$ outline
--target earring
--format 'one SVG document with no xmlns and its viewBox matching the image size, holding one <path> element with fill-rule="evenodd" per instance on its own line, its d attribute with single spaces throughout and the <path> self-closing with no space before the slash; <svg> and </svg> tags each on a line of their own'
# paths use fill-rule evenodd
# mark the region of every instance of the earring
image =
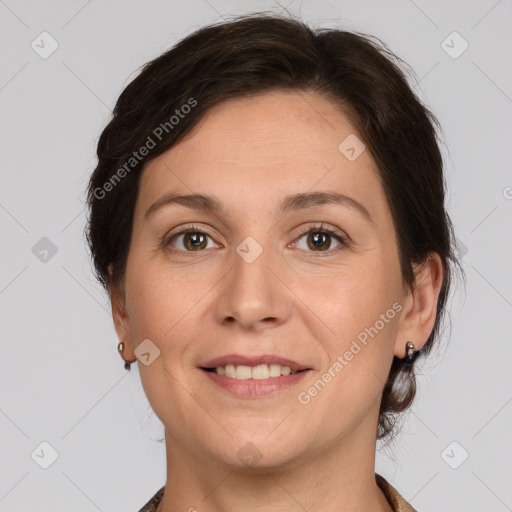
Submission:
<svg viewBox="0 0 512 512">
<path fill-rule="evenodd" d="M 121 358 L 125 347 L 124 343 L 123 341 L 118 344 L 118 350 L 121 355 Z M 136 361 L 136 359 L 132 361 L 125 360 L 123 357 L 123 359 L 125 362 L 124 366 L 126 370 L 130 370 L 130 364 Z"/>
<path fill-rule="evenodd" d="M 409 366 L 412 365 L 417 356 L 419 352 L 415 348 L 414 343 L 410 341 L 409 340 L 406 344 L 406 355 L 404 359 L 403 358 L 404 364 L 405 364 Z"/>
</svg>

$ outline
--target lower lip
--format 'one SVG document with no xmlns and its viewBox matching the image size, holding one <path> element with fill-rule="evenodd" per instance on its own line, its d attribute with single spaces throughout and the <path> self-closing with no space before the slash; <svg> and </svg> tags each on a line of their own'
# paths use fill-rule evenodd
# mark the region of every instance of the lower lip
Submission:
<svg viewBox="0 0 512 512">
<path fill-rule="evenodd" d="M 228 377 L 212 372 L 201 369 L 202 372 L 213 382 L 230 393 L 237 396 L 244 397 L 258 397 L 267 395 L 293 386 L 306 376 L 310 370 L 301 371 L 287 376 L 273 377 L 261 380 L 251 379 L 237 379 Z"/>
</svg>

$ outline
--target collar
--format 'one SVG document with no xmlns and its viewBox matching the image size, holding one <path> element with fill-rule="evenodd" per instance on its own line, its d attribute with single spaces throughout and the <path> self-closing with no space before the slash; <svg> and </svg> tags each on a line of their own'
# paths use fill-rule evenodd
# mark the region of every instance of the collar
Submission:
<svg viewBox="0 0 512 512">
<path fill-rule="evenodd" d="M 395 488 L 388 483 L 386 479 L 378 474 L 375 475 L 377 484 L 384 494 L 393 508 L 393 512 L 417 512 L 398 492 Z M 162 499 L 165 490 L 165 486 L 162 486 L 156 493 L 140 510 L 139 512 L 155 512 Z"/>
</svg>

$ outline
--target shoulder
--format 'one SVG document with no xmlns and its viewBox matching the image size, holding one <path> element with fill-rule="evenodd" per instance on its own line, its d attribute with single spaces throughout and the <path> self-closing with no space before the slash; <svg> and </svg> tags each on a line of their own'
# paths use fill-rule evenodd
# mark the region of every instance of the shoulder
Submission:
<svg viewBox="0 0 512 512">
<path fill-rule="evenodd" d="M 376 475 L 376 482 L 380 489 L 381 489 L 392 506 L 395 512 L 417 512 L 398 492 L 396 489 L 389 484 L 385 478 L 377 474 Z"/>
<path fill-rule="evenodd" d="M 164 494 L 165 486 L 164 486 L 158 490 L 155 494 L 139 511 L 140 512 L 156 512 L 157 507 L 161 500 L 162 500 L 163 494 Z"/>
</svg>

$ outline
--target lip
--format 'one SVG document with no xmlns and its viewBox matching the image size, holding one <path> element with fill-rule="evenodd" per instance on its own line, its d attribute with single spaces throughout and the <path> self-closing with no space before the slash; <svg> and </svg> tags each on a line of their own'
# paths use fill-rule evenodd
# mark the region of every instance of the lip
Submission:
<svg viewBox="0 0 512 512">
<path fill-rule="evenodd" d="M 313 369 L 295 361 L 272 354 L 266 354 L 251 356 L 245 356 L 238 354 L 229 354 L 208 361 L 200 365 L 200 371 L 214 383 L 232 395 L 248 398 L 252 397 L 255 398 L 264 396 L 282 390 L 292 387 L 305 377 Z M 231 378 L 224 375 L 220 375 L 215 372 L 205 370 L 208 368 L 215 368 L 219 366 L 226 366 L 227 364 L 242 365 L 254 367 L 260 364 L 276 364 L 289 367 L 291 371 L 297 371 L 298 373 L 277 377 L 271 377 L 262 380 L 254 379 L 241 379 Z"/>
<path fill-rule="evenodd" d="M 224 356 L 213 359 L 200 365 L 200 368 L 215 368 L 219 366 L 225 366 L 229 364 L 251 366 L 256 366 L 260 364 L 278 364 L 282 366 L 288 366 L 293 371 L 310 370 L 310 367 L 300 364 L 292 360 L 275 355 L 270 354 L 266 354 L 255 356 L 244 356 L 237 354 L 229 354 Z M 279 379 L 282 377 L 276 377 L 273 379 Z"/>
<path fill-rule="evenodd" d="M 256 398 L 268 395 L 272 393 L 286 389 L 295 385 L 307 375 L 310 373 L 311 369 L 306 369 L 297 373 L 278 377 L 271 377 L 262 380 L 250 379 L 245 380 L 227 377 L 201 368 L 200 371 L 214 383 L 229 393 L 238 397 L 251 398 Z"/>
</svg>

